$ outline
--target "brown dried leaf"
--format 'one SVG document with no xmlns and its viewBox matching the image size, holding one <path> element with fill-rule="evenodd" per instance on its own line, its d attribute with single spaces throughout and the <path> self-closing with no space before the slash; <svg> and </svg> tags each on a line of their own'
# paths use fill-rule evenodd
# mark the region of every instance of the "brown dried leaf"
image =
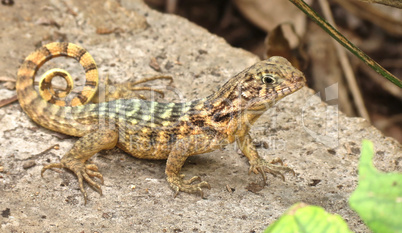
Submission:
<svg viewBox="0 0 402 233">
<path fill-rule="evenodd" d="M 279 0 L 234 0 L 234 2 L 237 7 L 248 19 L 259 27 L 268 32 L 274 29 L 277 25 L 285 23 L 289 23 L 294 25 L 296 31 L 299 36 L 303 36 L 306 30 L 306 17 L 302 11 L 301 11 L 291 3 L 289 1 Z M 294 41 L 290 41 L 291 47 L 294 47 Z M 310 0 L 305 1 L 310 4 L 311 0 Z M 295 43 L 299 43 L 296 40 Z"/>
<path fill-rule="evenodd" d="M 161 70 L 160 66 L 155 57 L 152 57 L 149 64 L 151 68 L 155 69 L 153 70 L 160 72 L 158 71 L 162 71 Z"/>
<path fill-rule="evenodd" d="M 372 5 L 358 1 L 354 0 L 347 0 L 349 1 L 341 0 L 335 0 L 337 3 L 350 12 L 360 18 L 369 21 L 378 26 L 382 28 L 386 31 L 392 35 L 398 36 L 402 36 L 402 23 L 401 18 L 402 16 L 399 9 L 391 9 L 393 8 L 377 5 Z M 392 10 L 396 10 L 396 14 L 392 14 Z"/>
<path fill-rule="evenodd" d="M 284 25 L 282 24 L 276 27 L 270 32 L 265 41 L 266 48 L 267 50 L 266 55 L 267 53 L 267 57 L 276 56 L 281 56 L 285 58 L 291 62 L 293 66 L 300 69 L 300 63 L 291 48 L 288 39 L 284 37 L 283 29 L 282 29 Z"/>
</svg>

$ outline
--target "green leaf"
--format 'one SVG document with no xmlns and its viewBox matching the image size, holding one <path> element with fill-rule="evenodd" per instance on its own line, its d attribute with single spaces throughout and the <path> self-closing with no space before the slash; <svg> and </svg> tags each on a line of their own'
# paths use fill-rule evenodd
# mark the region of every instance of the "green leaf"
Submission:
<svg viewBox="0 0 402 233">
<path fill-rule="evenodd" d="M 330 214 L 326 212 L 323 208 L 316 206 L 310 206 L 306 204 L 302 203 L 297 203 L 290 208 L 285 215 L 284 215 L 278 220 L 269 226 L 264 232 L 267 233 L 322 233 L 351 233 L 347 225 L 344 221 L 339 215 L 335 214 Z"/>
<path fill-rule="evenodd" d="M 359 183 L 357 188 L 352 194 L 349 201 L 351 206 L 360 216 L 373 232 L 377 233 L 391 233 L 402 232 L 402 174 L 398 173 L 384 173 L 377 170 L 373 165 L 372 160 L 374 153 L 373 145 L 371 141 L 363 140 L 361 155 L 359 166 Z"/>
</svg>

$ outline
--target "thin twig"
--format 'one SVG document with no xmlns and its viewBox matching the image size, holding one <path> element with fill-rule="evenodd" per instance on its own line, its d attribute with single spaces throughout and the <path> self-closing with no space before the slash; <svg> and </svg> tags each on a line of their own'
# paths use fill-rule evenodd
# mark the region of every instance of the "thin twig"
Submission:
<svg viewBox="0 0 402 233">
<path fill-rule="evenodd" d="M 391 14 L 389 12 L 381 11 L 378 6 L 354 0 L 333 0 L 338 4 L 348 11 L 352 14 L 363 20 L 367 20 L 383 29 L 388 33 L 397 37 L 402 36 L 402 22 L 395 17 Z"/>
<path fill-rule="evenodd" d="M 357 109 L 360 115 L 367 120 L 370 121 L 370 117 L 364 104 L 364 100 L 363 99 L 351 66 L 348 58 L 345 51 L 340 44 L 335 41 L 333 41 L 335 45 L 338 56 L 340 62 L 346 78 L 347 82 L 352 94 L 356 104 Z M 320 5 L 323 11 L 323 14 L 330 24 L 335 25 L 334 19 L 327 0 L 319 0 Z"/>
<path fill-rule="evenodd" d="M 322 28 L 332 37 L 337 40 L 340 44 L 346 48 L 361 60 L 364 62 L 378 73 L 402 89 L 402 81 L 394 76 L 390 72 L 386 70 L 380 65 L 361 50 L 358 48 L 348 40 L 340 33 L 323 19 L 308 5 L 302 0 L 289 0 L 307 15 Z"/>
<path fill-rule="evenodd" d="M 18 100 L 17 95 L 15 95 L 11 97 L 6 99 L 0 100 L 0 108 L 14 102 Z"/>
<path fill-rule="evenodd" d="M 398 0 L 359 0 L 361 1 L 369 3 L 376 3 L 390 6 L 398 8 L 402 8 L 402 1 Z"/>
<path fill-rule="evenodd" d="M 7 82 L 16 82 L 16 79 L 10 77 L 4 76 L 0 76 L 0 81 Z"/>
<path fill-rule="evenodd" d="M 402 101 L 402 94 L 401 89 L 391 83 L 387 82 L 383 82 L 382 78 L 374 71 L 367 66 L 366 66 L 360 63 L 357 64 L 357 68 L 361 69 L 367 76 L 368 77 L 374 81 L 375 85 L 383 89 L 395 97 Z"/>
</svg>

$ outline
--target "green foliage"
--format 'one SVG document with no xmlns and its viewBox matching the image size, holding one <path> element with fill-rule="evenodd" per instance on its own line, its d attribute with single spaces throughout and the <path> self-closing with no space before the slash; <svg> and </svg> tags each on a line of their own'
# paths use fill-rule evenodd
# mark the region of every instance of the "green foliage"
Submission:
<svg viewBox="0 0 402 233">
<path fill-rule="evenodd" d="M 349 201 L 351 207 L 355 210 L 374 233 L 402 233 L 402 174 L 398 173 L 384 173 L 377 170 L 374 166 L 372 160 L 374 152 L 372 141 L 364 140 L 362 144 L 361 156 L 359 166 L 359 183 L 357 188 L 352 194 Z M 269 226 L 264 232 L 269 233 L 322 233 L 351 232 L 344 221 L 340 216 L 327 213 L 323 208 L 302 203 L 299 203 L 294 205 L 277 221 Z"/>
<path fill-rule="evenodd" d="M 349 201 L 351 206 L 360 216 L 373 232 L 377 233 L 391 233 L 402 232 L 402 174 L 398 173 L 384 173 L 377 170 L 372 163 L 372 158 L 374 154 L 373 143 L 367 140 L 363 140 L 359 169 L 359 183 L 357 188 L 351 196 Z"/>
<path fill-rule="evenodd" d="M 327 213 L 323 208 L 316 206 L 310 206 L 303 203 L 297 203 L 290 208 L 285 215 L 284 215 L 277 221 L 269 226 L 264 232 L 267 233 L 324 233 L 346 233 L 353 232 L 349 230 L 347 225 L 344 221 L 339 215 L 335 215 Z"/>
</svg>

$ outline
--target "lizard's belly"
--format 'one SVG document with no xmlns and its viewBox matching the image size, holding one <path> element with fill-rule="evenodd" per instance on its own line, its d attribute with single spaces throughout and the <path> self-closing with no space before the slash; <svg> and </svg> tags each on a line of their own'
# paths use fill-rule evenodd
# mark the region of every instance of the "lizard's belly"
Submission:
<svg viewBox="0 0 402 233">
<path fill-rule="evenodd" d="M 144 140 L 139 139 L 135 140 L 126 140 L 119 138 L 119 140 L 117 144 L 118 147 L 134 157 L 142 159 L 150 159 L 154 160 L 167 159 L 170 152 L 171 148 L 167 143 L 156 143 Z"/>
<path fill-rule="evenodd" d="M 228 144 L 229 144 L 234 140 L 228 140 L 227 136 L 216 134 L 206 134 L 201 131 L 199 134 L 169 134 L 163 131 L 152 131 L 145 136 L 140 134 L 144 132 L 135 132 L 129 133 L 120 131 L 119 139 L 117 145 L 118 147 L 136 158 L 157 160 L 162 159 L 167 159 L 171 153 L 182 153 L 186 156 L 190 156 L 210 152 L 223 147 Z"/>
</svg>

